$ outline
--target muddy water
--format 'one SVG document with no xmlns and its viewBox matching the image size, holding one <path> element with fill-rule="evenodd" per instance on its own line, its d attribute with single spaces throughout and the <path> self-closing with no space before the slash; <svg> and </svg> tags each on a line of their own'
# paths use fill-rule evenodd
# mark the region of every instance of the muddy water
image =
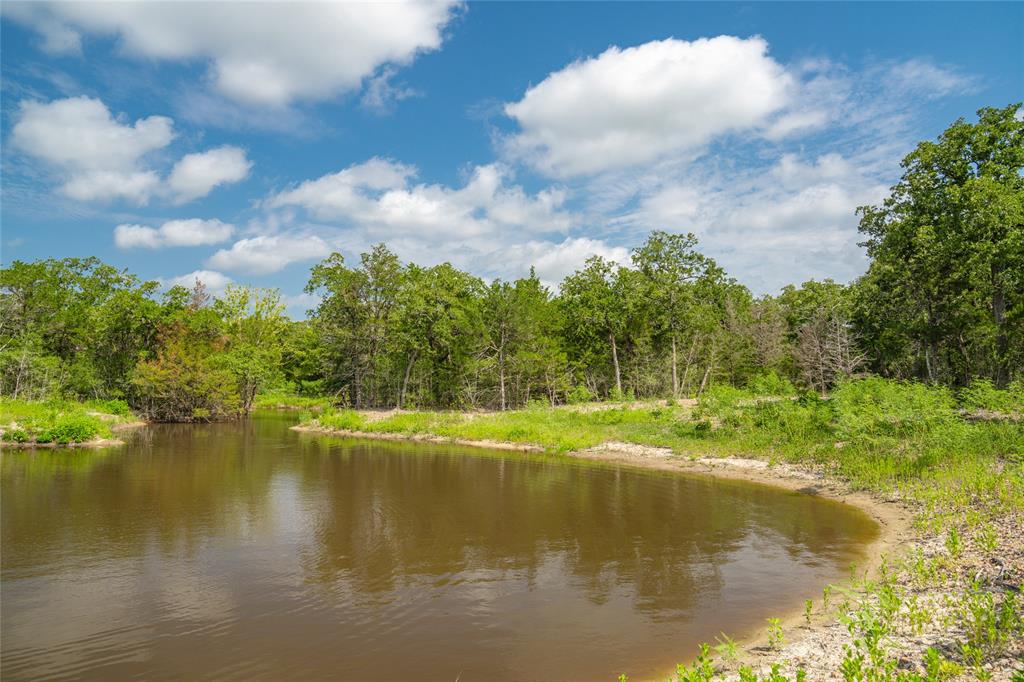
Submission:
<svg viewBox="0 0 1024 682">
<path fill-rule="evenodd" d="M 791 610 L 846 572 L 878 530 L 864 514 L 836 503 L 750 484 L 591 465 L 578 461 L 430 445 L 351 441 L 296 434 L 286 415 L 265 415 L 241 424 L 151 427 L 135 433 L 126 447 L 95 451 L 15 451 L 2 454 L 2 620 L 0 669 L 3 679 L 213 679 L 462 680 L 611 680 L 626 670 L 635 680 L 664 670 L 722 631 L 736 635 L 763 628 L 765 617 Z"/>
</svg>

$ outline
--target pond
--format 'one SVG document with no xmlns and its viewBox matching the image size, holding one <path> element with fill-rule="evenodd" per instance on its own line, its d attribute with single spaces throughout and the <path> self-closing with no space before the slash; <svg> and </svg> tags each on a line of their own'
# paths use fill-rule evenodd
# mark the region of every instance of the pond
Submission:
<svg viewBox="0 0 1024 682">
<path fill-rule="evenodd" d="M 839 503 L 759 485 L 595 464 L 557 456 L 537 456 L 436 445 L 337 439 L 291 431 L 291 415 L 267 414 L 234 424 L 151 426 L 133 433 L 124 447 L 95 450 L 13 451 L 2 454 L 2 632 L 0 668 L 4 679 L 284 679 L 501 681 L 536 680 L 612 680 L 622 671 L 637 679 L 662 674 L 723 631 L 735 637 L 765 628 L 765 618 L 798 609 L 805 598 L 819 598 L 824 584 L 843 578 L 879 530 L 864 513 Z"/>
</svg>

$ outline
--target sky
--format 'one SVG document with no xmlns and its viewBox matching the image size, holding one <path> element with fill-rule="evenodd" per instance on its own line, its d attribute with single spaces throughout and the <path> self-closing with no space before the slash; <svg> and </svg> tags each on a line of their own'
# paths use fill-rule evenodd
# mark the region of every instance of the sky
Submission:
<svg viewBox="0 0 1024 682">
<path fill-rule="evenodd" d="M 382 241 L 406 261 L 428 266 L 446 261 L 487 279 L 524 277 L 532 266 L 552 288 L 594 253 L 624 263 L 652 229 L 696 233 L 701 249 L 757 295 L 814 278 L 851 282 L 868 263 L 858 243 L 856 206 L 879 203 L 900 174 L 899 162 L 921 140 L 932 139 L 958 117 L 973 118 L 977 109 L 1024 100 L 1024 3 L 456 3 L 224 2 L 4 2 L 0 16 L 2 77 L 0 261 L 93 256 L 167 286 L 201 279 L 215 293 L 231 282 L 280 288 L 291 314 L 301 317 L 316 300 L 302 292 L 311 266 L 336 250 L 350 263 Z"/>
</svg>

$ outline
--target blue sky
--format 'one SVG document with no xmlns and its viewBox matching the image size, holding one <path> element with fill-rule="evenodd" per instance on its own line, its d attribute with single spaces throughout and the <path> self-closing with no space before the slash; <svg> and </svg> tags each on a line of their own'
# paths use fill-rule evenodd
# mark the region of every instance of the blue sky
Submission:
<svg viewBox="0 0 1024 682">
<path fill-rule="evenodd" d="M 899 173 L 898 162 L 919 140 L 932 138 L 955 118 L 1024 99 L 1024 5 L 1017 3 L 523 3 L 344 5 L 325 3 L 7 3 L 2 14 L 2 260 L 91 255 L 165 283 L 203 278 L 215 290 L 230 281 L 281 288 L 296 316 L 312 303 L 300 294 L 310 266 L 335 249 L 352 262 L 373 243 L 386 242 L 404 259 L 428 265 L 446 260 L 486 278 L 523 276 L 531 265 L 553 286 L 592 253 L 623 261 L 651 228 L 696 232 L 705 251 L 758 294 L 815 277 L 849 281 L 865 269 L 853 209 L 880 200 Z"/>
</svg>

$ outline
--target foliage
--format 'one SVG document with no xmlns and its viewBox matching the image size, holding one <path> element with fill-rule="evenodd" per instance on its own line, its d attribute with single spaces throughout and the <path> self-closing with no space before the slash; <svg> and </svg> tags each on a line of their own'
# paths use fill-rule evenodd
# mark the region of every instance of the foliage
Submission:
<svg viewBox="0 0 1024 682">
<path fill-rule="evenodd" d="M 138 362 L 132 380 L 139 410 L 148 420 L 178 422 L 218 420 L 235 416 L 239 410 L 236 375 L 224 368 L 218 354 L 222 347 L 222 341 L 190 328 L 183 323 L 176 323 L 164 329 L 155 359 Z"/>
<path fill-rule="evenodd" d="M 91 401 L 84 403 L 62 400 L 40 402 L 9 398 L 0 398 L 0 440 L 18 443 L 53 443 L 62 444 L 87 442 L 99 438 L 108 438 L 111 434 L 110 425 L 130 421 L 133 417 L 122 401 Z"/>
<path fill-rule="evenodd" d="M 872 365 L 880 372 L 904 377 L 914 375 L 933 381 L 962 384 L 975 377 L 988 376 L 999 388 L 1007 385 L 1024 360 L 1024 344 L 1018 343 L 1024 328 L 1024 150 L 1024 122 L 1019 117 L 1020 103 L 1001 108 L 979 109 L 977 124 L 958 119 L 933 142 L 923 142 L 903 160 L 904 175 L 881 206 L 860 208 L 861 226 L 873 262 L 858 289 L 859 326 L 870 346 L 877 349 Z"/>
<path fill-rule="evenodd" d="M 1024 413 L 1024 379 L 1017 379 L 1005 389 L 999 389 L 987 378 L 975 379 L 968 387 L 961 390 L 959 394 L 959 402 L 965 409 L 973 411 L 989 411 L 1007 414 L 1019 414 Z"/>
</svg>

